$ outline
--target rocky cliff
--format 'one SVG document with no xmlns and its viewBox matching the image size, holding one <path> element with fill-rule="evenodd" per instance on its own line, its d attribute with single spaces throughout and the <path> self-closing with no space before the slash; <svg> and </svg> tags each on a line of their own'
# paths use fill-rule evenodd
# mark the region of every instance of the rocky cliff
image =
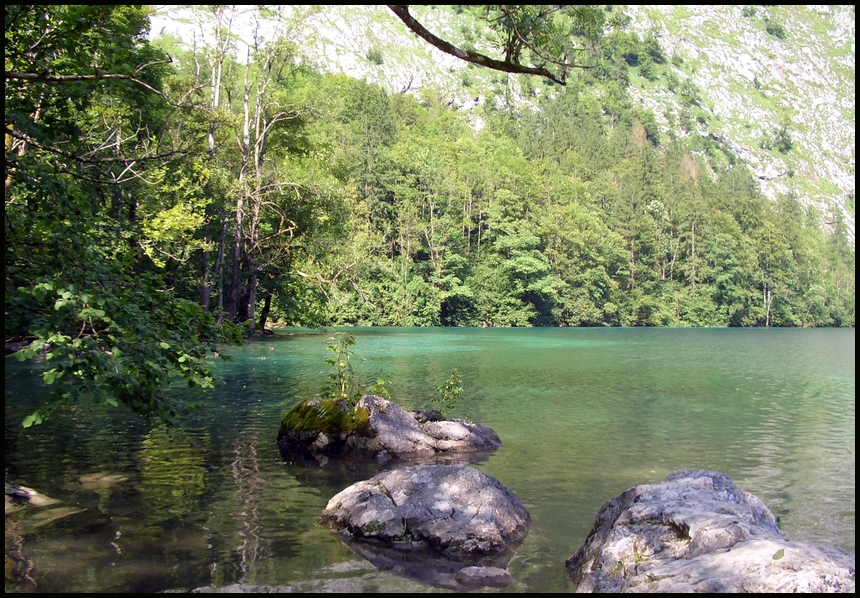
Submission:
<svg viewBox="0 0 860 598">
<path fill-rule="evenodd" d="M 645 74 L 640 67 L 631 71 L 631 95 L 652 111 L 665 132 L 712 137 L 753 171 L 766 196 L 793 193 L 806 203 L 820 207 L 823 226 L 833 226 L 838 213 L 845 220 L 852 242 L 854 237 L 855 84 L 854 63 L 855 10 L 853 6 L 634 5 L 614 8 L 623 30 L 657 42 L 668 60 L 657 76 Z M 347 6 L 283 7 L 293 21 L 286 28 L 311 62 L 323 71 L 340 73 L 380 84 L 391 92 L 430 93 L 469 114 L 476 127 L 481 127 L 480 107 L 488 102 L 532 102 L 540 95 L 553 93 L 553 87 L 524 82 L 521 78 L 467 65 L 419 40 L 383 5 Z M 468 14 L 416 5 L 413 11 L 431 30 L 458 43 L 486 51 L 492 43 Z M 165 5 L 153 20 L 152 34 L 174 34 L 188 42 L 200 30 L 191 9 Z M 240 39 L 248 39 L 255 25 L 263 32 L 277 28 L 272 19 L 247 10 L 237 11 L 232 26 Z M 685 113 L 683 89 L 694 90 L 695 100 Z M 680 127 L 679 119 L 690 118 L 692 127 Z M 735 165 L 714 163 L 713 168 L 731 168 Z"/>
</svg>

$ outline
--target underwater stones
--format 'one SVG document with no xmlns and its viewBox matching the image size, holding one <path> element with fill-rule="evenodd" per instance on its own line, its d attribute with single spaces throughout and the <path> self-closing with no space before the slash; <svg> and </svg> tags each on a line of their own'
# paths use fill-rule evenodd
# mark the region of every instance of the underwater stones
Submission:
<svg viewBox="0 0 860 598">
<path fill-rule="evenodd" d="M 507 570 L 496 567 L 484 567 L 470 566 L 462 568 L 455 576 L 455 581 L 466 587 L 482 587 L 486 586 L 497 587 L 506 587 L 515 581 Z"/>
<path fill-rule="evenodd" d="M 407 466 L 393 471 L 383 471 L 369 480 L 356 483 L 334 496 L 321 514 L 319 521 L 339 533 L 350 548 L 383 569 L 400 568 L 402 574 L 412 577 L 424 576 L 431 585 L 462 589 L 471 585 L 507 585 L 509 576 L 502 573 L 513 553 L 513 549 L 521 543 L 531 527 L 530 515 L 516 494 L 495 479 L 470 467 L 459 465 Z M 476 569 L 464 571 L 468 566 Z"/>
<path fill-rule="evenodd" d="M 568 573 L 580 592 L 835 592 L 854 592 L 854 556 L 839 549 L 820 547 L 788 540 L 778 527 L 776 519 L 760 499 L 736 487 L 726 474 L 709 471 L 678 470 L 658 484 L 644 484 L 631 488 L 604 504 L 586 541 L 566 562 Z"/>
</svg>

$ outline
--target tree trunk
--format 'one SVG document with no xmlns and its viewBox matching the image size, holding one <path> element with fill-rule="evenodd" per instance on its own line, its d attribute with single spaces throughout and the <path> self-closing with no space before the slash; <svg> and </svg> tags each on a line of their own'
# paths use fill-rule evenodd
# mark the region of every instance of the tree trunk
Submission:
<svg viewBox="0 0 860 598">
<path fill-rule="evenodd" d="M 772 302 L 772 292 L 770 287 L 767 283 L 763 283 L 763 291 L 764 305 L 766 313 L 766 327 L 770 328 L 770 318 Z"/>
<path fill-rule="evenodd" d="M 244 208 L 245 192 L 244 183 L 247 177 L 247 170 L 249 158 L 250 132 L 250 115 L 249 111 L 250 89 L 249 83 L 250 57 L 249 49 L 244 76 L 243 124 L 243 133 L 240 145 L 242 153 L 242 161 L 238 178 L 239 182 L 238 196 L 236 202 L 235 236 L 233 246 L 230 301 L 228 309 L 231 321 L 236 323 L 239 309 L 240 269 L 240 264 L 242 260 L 242 251 Z"/>
<path fill-rule="evenodd" d="M 245 306 L 245 312 L 247 319 L 247 326 L 249 331 L 252 332 L 255 330 L 255 314 L 256 294 L 258 282 L 256 274 L 249 268 L 250 273 L 248 281 L 248 291 L 246 297 L 247 302 Z"/>
<path fill-rule="evenodd" d="M 692 275 L 691 279 L 693 291 L 696 289 L 696 259 L 695 236 L 695 221 L 691 228 L 692 239 L 691 246 L 691 258 Z"/>
<path fill-rule="evenodd" d="M 271 307 L 271 301 L 274 293 L 267 292 L 264 297 L 264 303 L 261 312 L 258 327 L 261 332 L 265 332 L 266 328 L 265 328 L 270 311 Z"/>
<path fill-rule="evenodd" d="M 209 307 L 211 294 L 210 267 L 210 252 L 207 250 L 203 250 L 203 260 L 201 274 L 201 289 L 200 302 L 205 311 L 209 311 Z M 208 243 L 208 234 L 203 238 Z"/>
<path fill-rule="evenodd" d="M 244 198 L 240 191 L 236 206 L 235 231 L 233 246 L 230 295 L 228 305 L 228 313 L 231 322 L 236 322 L 237 312 L 239 305 L 240 271 L 242 237 Z"/>
<path fill-rule="evenodd" d="M 216 283 L 216 291 L 218 299 L 218 312 L 217 321 L 219 325 L 223 322 L 224 304 L 223 279 L 223 268 L 225 245 L 225 241 L 227 226 L 227 220 L 222 213 L 221 230 L 218 252 L 215 265 Z"/>
</svg>

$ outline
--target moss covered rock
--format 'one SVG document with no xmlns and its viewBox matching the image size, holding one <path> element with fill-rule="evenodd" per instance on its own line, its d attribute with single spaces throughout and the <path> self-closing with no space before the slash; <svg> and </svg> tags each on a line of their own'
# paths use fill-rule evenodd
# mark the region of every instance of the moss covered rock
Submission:
<svg viewBox="0 0 860 598">
<path fill-rule="evenodd" d="M 395 403 L 375 395 L 365 395 L 354 408 L 346 401 L 311 399 L 297 404 L 283 417 L 278 438 L 278 445 L 285 460 L 298 461 L 310 458 L 318 462 L 326 462 L 329 458 L 347 456 L 374 459 L 381 462 L 396 459 L 432 458 L 438 456 L 495 449 L 502 444 L 498 436 L 489 426 L 453 419 L 428 418 L 424 412 L 409 412 Z"/>
</svg>

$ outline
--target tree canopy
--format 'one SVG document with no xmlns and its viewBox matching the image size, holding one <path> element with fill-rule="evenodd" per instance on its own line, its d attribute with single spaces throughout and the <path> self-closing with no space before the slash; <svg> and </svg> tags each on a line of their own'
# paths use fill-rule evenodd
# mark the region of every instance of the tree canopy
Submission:
<svg viewBox="0 0 860 598">
<path fill-rule="evenodd" d="M 652 41 L 621 31 L 601 33 L 605 20 L 589 9 L 534 7 L 454 7 L 473 11 L 497 33 L 499 61 L 507 72 L 535 74 L 568 84 L 527 111 L 486 89 L 480 133 L 428 88 L 416 97 L 310 67 L 294 39 L 308 14 L 269 8 L 263 16 L 277 32 L 263 37 L 258 26 L 242 38 L 231 31 L 235 7 L 194 7 L 193 27 L 209 42 L 184 46 L 169 38 L 148 41 L 148 9 L 130 6 L 6 6 L 5 339 L 17 359 L 45 359 L 43 377 L 51 398 L 24 423 L 38 423 L 57 407 L 81 401 L 127 406 L 146 417 L 169 421 L 191 407 L 170 390 L 175 382 L 203 390 L 218 382 L 213 359 L 227 344 L 277 325 L 520 326 L 854 326 L 854 249 L 838 216 L 832 231 L 821 230 L 820 215 L 791 192 L 773 202 L 760 194 L 755 180 L 720 139 L 658 129 L 654 115 L 632 101 L 626 89 L 631 76 L 668 77 L 671 71 Z M 676 92 L 690 119 L 696 118 L 695 87 L 676 85 Z M 596 40 L 606 51 L 576 54 L 589 46 L 577 40 Z M 524 94 L 535 78 L 522 77 Z"/>
<path fill-rule="evenodd" d="M 181 137 L 190 124 L 167 98 L 172 71 L 169 59 L 147 43 L 148 9 L 126 6 L 10 5 L 5 8 L 6 165 L 5 198 L 6 339 L 23 346 L 15 355 L 22 360 L 43 353 L 53 366 L 41 376 L 53 392 L 47 404 L 25 420 L 25 426 L 42 421 L 57 405 L 85 400 L 115 405 L 122 403 L 145 416 L 168 420 L 185 409 L 165 393 L 169 381 L 180 378 L 190 386 L 209 388 L 216 378 L 204 360 L 217 341 L 237 340 L 236 333 L 220 325 L 195 302 L 182 297 L 143 251 L 145 223 L 141 217 L 165 190 L 168 170 L 177 168 L 176 159 L 188 155 L 192 147 Z"/>
</svg>

